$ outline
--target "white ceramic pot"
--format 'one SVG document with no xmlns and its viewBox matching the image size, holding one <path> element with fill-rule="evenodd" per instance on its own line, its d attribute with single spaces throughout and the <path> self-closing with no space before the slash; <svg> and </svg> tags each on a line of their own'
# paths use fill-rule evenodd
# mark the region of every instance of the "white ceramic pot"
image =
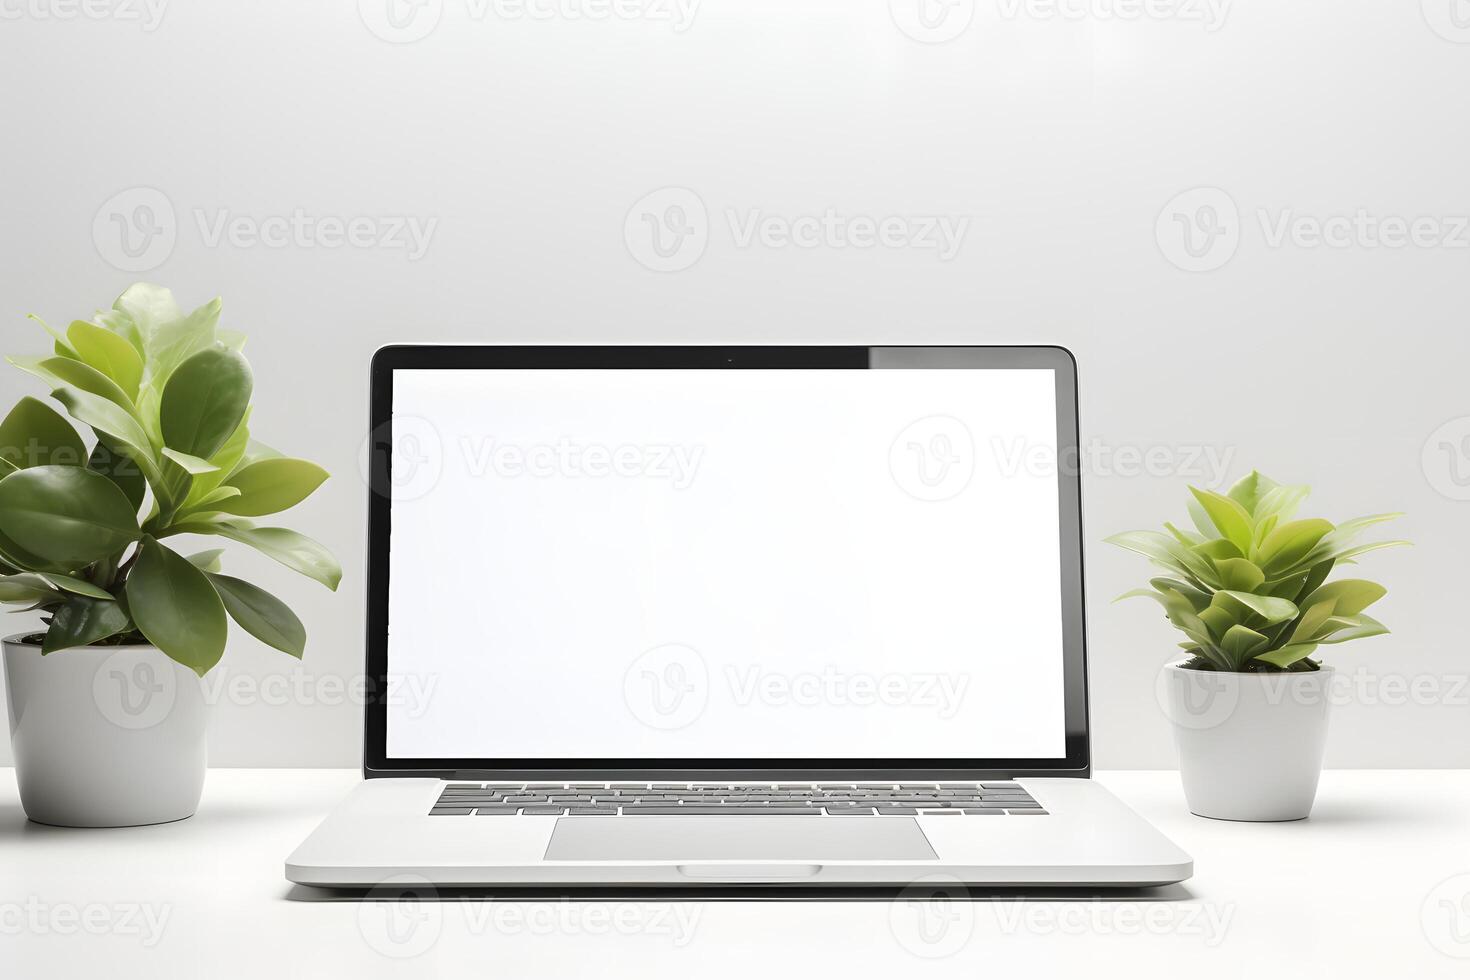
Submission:
<svg viewBox="0 0 1470 980">
<path fill-rule="evenodd" d="M 22 805 L 28 817 L 38 823 L 76 827 L 119 827 L 170 822 L 191 816 L 197 808 L 205 775 L 207 709 L 202 683 L 194 673 L 150 646 L 101 646 L 70 649 L 42 656 L 40 647 L 12 636 L 3 641 L 11 739 Z"/>
<path fill-rule="evenodd" d="M 1246 674 L 1191 670 L 1169 664 L 1161 675 L 1161 703 L 1173 726 L 1186 800 L 1192 812 L 1203 817 L 1244 821 L 1287 821 L 1309 816 L 1320 775 L 1326 739 L 1333 669 L 1326 666 L 1314 672 L 1262 673 Z"/>
</svg>

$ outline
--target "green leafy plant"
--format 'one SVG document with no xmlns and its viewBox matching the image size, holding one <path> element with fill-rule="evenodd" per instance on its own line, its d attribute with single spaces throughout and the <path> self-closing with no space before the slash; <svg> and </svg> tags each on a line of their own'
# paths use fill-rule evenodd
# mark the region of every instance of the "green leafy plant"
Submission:
<svg viewBox="0 0 1470 980">
<path fill-rule="evenodd" d="M 1281 485 L 1254 471 L 1223 494 L 1191 487 L 1189 510 L 1195 531 L 1183 530 L 1166 522 L 1166 532 L 1132 531 L 1112 536 L 1106 541 L 1144 556 L 1170 574 L 1150 579 L 1150 588 L 1134 590 L 1118 598 L 1146 596 L 1160 602 L 1169 621 L 1188 637 L 1179 645 L 1192 656 L 1182 667 L 1230 672 L 1311 671 L 1321 666 L 1312 656 L 1319 646 L 1388 633 L 1386 627 L 1363 612 L 1387 592 L 1381 585 L 1361 579 L 1328 580 L 1336 565 L 1352 563 L 1362 553 L 1409 542 L 1385 541 L 1357 544 L 1354 539 L 1367 528 L 1402 515 L 1381 513 L 1336 524 L 1318 518 L 1292 519 L 1310 488 Z"/>
<path fill-rule="evenodd" d="M 240 334 L 218 328 L 222 303 L 217 299 L 185 315 L 165 288 L 137 283 L 109 309 L 58 332 L 32 316 L 55 340 L 51 355 L 7 359 L 42 381 L 70 419 L 37 398 L 23 397 L 0 425 L 0 601 L 43 612 L 42 654 L 93 644 L 149 643 L 202 676 L 222 658 L 229 617 L 266 644 L 300 658 L 307 638 L 301 621 L 280 599 L 245 581 L 221 573 L 221 548 L 184 556 L 164 541 L 182 534 L 210 535 L 247 545 L 335 591 L 341 579 L 340 565 L 322 545 L 290 529 L 258 526 L 252 519 L 286 510 L 313 494 L 328 474 L 306 460 L 288 458 L 251 438 L 248 428 L 253 381 Z M 72 419 L 92 438 L 90 447 Z"/>
</svg>

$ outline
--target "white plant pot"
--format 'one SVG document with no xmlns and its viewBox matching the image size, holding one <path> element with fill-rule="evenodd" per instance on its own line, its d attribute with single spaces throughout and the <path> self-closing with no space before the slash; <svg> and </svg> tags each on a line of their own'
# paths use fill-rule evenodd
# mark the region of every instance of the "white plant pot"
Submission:
<svg viewBox="0 0 1470 980">
<path fill-rule="evenodd" d="M 1244 821 L 1286 821 L 1307 818 L 1314 800 L 1325 748 L 1333 669 L 1326 666 L 1312 672 L 1246 674 L 1191 670 L 1169 664 L 1161 675 L 1161 703 L 1173 727 L 1187 804 L 1193 813 L 1210 818 Z"/>
<path fill-rule="evenodd" d="M 118 827 L 170 822 L 191 816 L 197 808 L 205 776 L 207 708 L 202 683 L 194 673 L 150 646 L 100 646 L 69 649 L 42 656 L 40 647 L 15 636 L 4 640 L 4 666 L 8 697 L 9 725 L 22 805 L 28 817 L 38 823 L 75 827 Z"/>
</svg>

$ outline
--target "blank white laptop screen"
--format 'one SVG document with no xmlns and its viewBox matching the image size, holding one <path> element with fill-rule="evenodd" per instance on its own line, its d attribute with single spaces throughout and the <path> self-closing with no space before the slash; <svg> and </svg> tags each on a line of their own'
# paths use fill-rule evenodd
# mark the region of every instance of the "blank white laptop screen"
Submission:
<svg viewBox="0 0 1470 980">
<path fill-rule="evenodd" d="M 396 370 L 394 376 L 386 738 L 390 759 L 1064 759 L 1065 737 L 1055 375 L 1051 370 Z"/>
</svg>

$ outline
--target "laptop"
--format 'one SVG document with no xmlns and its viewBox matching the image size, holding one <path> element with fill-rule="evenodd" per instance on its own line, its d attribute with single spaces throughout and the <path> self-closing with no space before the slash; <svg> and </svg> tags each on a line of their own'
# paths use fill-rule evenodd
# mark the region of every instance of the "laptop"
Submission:
<svg viewBox="0 0 1470 980">
<path fill-rule="evenodd" d="M 1192 859 L 1090 777 L 1075 363 L 1057 347 L 657 347 L 395 346 L 378 351 L 372 363 L 367 665 L 364 780 L 286 860 L 286 877 L 300 884 L 354 888 L 410 879 L 437 887 L 901 889 L 926 880 L 982 886 L 1139 886 L 1177 882 L 1191 875 Z"/>
</svg>

